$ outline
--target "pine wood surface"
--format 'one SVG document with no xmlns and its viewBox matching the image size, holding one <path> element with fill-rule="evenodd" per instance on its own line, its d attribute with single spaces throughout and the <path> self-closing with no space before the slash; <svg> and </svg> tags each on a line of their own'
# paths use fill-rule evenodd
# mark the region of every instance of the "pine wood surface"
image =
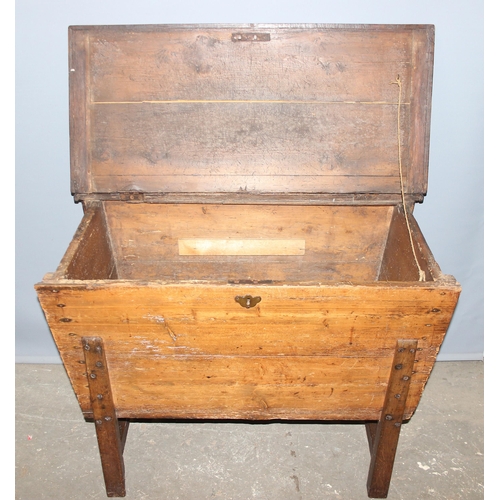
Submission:
<svg viewBox="0 0 500 500">
<path fill-rule="evenodd" d="M 459 294 L 459 286 L 439 270 L 411 214 L 411 226 L 420 264 L 425 268 L 428 281 L 419 283 L 403 212 L 396 207 L 333 207 L 128 204 L 119 201 L 89 206 L 74 239 L 55 274 L 37 286 L 40 301 L 84 412 L 90 412 L 79 338 L 89 335 L 101 337 L 108 352 L 111 379 L 118 418 L 154 418 L 177 417 L 220 418 L 376 419 L 382 405 L 395 343 L 399 339 L 417 339 L 419 351 L 405 418 L 409 418 L 414 411 L 445 334 Z M 180 255 L 179 240 L 188 237 L 235 238 L 238 243 L 257 233 L 263 246 L 277 238 L 305 238 L 305 255 L 264 256 L 260 255 Z M 246 310 L 234 298 L 248 295 L 262 298 L 256 306 Z M 354 281 L 345 278 L 352 268 Z"/>
<path fill-rule="evenodd" d="M 381 407 L 395 343 L 398 338 L 416 338 L 419 342 L 418 367 L 410 393 L 406 417 L 410 416 L 417 404 L 443 338 L 458 296 L 457 285 L 444 286 L 433 283 L 412 286 L 388 284 L 322 287 L 314 286 L 236 286 L 137 284 L 119 281 L 114 283 L 40 285 L 37 291 L 83 410 L 88 411 L 88 392 L 78 337 L 86 335 L 99 335 L 105 343 L 119 418 L 140 417 L 194 416 L 206 418 L 289 418 L 376 419 Z M 243 294 L 261 296 L 263 301 L 248 311 L 235 302 L 234 296 Z"/>
</svg>

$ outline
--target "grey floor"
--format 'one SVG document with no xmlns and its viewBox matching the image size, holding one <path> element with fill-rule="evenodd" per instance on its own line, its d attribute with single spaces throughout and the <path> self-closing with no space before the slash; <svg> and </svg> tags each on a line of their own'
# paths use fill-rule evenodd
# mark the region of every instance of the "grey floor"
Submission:
<svg viewBox="0 0 500 500">
<path fill-rule="evenodd" d="M 369 462 L 369 454 L 364 427 L 357 425 L 301 424 L 272 423 L 268 424 L 214 423 L 132 423 L 130 427 L 125 450 L 127 500 L 206 500 L 210 499 L 239 500 L 261 499 L 284 500 L 362 499 L 367 497 L 365 485 Z M 414 418 L 402 428 L 388 500 L 459 499 L 483 499 L 483 363 L 477 361 L 437 362 Z M 105 490 L 93 424 L 84 421 L 62 365 L 18 364 L 16 371 L 16 500 L 82 500 L 107 498 Z"/>
</svg>

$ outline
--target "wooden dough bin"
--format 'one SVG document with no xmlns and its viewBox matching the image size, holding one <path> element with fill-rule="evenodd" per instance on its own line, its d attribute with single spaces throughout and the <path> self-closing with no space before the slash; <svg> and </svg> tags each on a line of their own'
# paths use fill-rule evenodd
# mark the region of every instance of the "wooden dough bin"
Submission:
<svg viewBox="0 0 500 500">
<path fill-rule="evenodd" d="M 430 112 L 434 27 L 410 25 L 144 25 L 140 26 L 78 26 L 70 28 L 70 109 L 72 194 L 84 207 L 84 217 L 57 270 L 35 285 L 39 299 L 85 419 L 95 422 L 108 496 L 125 496 L 123 450 L 129 423 L 135 419 L 224 419 L 365 422 L 372 459 L 368 476 L 368 497 L 387 497 L 401 424 L 408 421 L 415 411 L 450 322 L 461 288 L 452 276 L 442 274 L 413 216 L 413 203 L 422 201 L 427 189 Z"/>
</svg>

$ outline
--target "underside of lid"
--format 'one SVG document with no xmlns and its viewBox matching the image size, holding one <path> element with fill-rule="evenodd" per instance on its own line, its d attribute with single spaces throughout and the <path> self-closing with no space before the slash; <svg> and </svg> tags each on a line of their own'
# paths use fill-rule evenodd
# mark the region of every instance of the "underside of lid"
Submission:
<svg viewBox="0 0 500 500">
<path fill-rule="evenodd" d="M 145 25 L 141 26 L 76 26 L 70 28 L 70 106 L 72 191 L 76 199 L 127 197 L 127 192 L 138 199 L 197 196 L 238 198 L 280 195 L 293 197 L 343 198 L 398 199 L 403 189 L 411 201 L 421 199 L 427 190 L 428 157 L 434 26 L 406 25 Z"/>
</svg>

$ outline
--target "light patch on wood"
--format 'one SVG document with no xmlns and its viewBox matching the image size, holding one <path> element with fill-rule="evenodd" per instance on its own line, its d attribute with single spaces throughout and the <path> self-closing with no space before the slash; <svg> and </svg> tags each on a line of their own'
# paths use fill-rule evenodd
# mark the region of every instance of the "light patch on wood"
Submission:
<svg viewBox="0 0 500 500">
<path fill-rule="evenodd" d="M 163 324 L 165 323 L 165 318 L 161 315 L 156 315 L 146 314 L 148 315 L 144 315 L 143 317 L 152 321 L 154 321 L 158 323 Z"/>
<path fill-rule="evenodd" d="M 304 255 L 305 251 L 305 240 L 299 239 L 178 239 L 179 255 L 216 255 L 249 256 L 258 255 L 283 256 Z"/>
</svg>

